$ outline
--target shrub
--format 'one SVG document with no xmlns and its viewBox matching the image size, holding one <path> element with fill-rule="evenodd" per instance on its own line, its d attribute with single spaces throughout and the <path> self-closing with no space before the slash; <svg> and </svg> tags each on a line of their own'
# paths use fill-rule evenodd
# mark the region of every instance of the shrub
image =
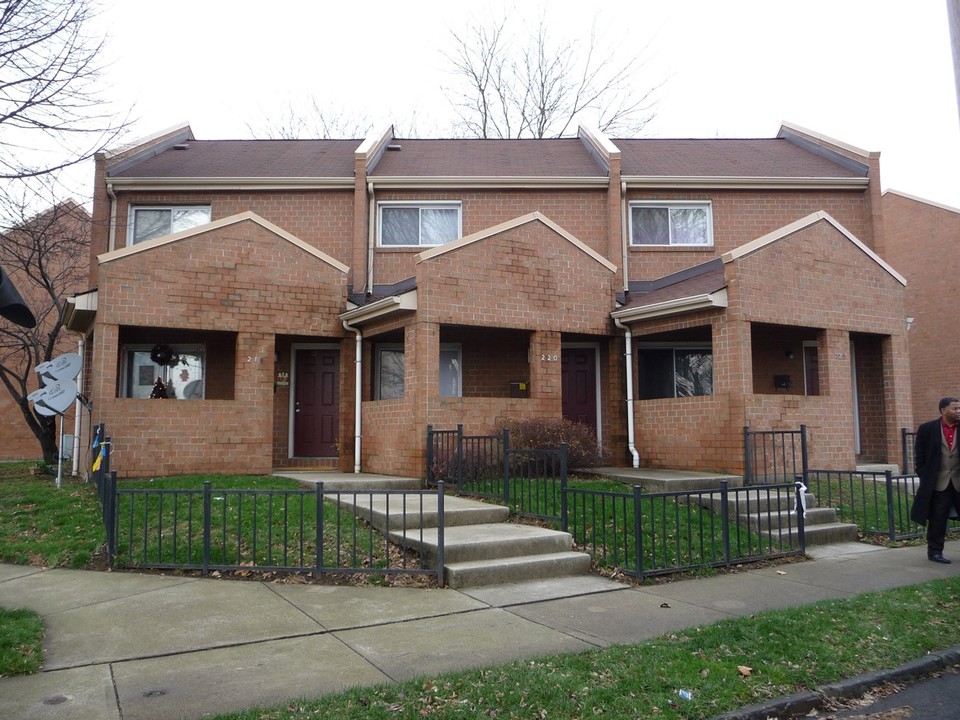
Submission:
<svg viewBox="0 0 960 720">
<path fill-rule="evenodd" d="M 595 431 L 587 425 L 562 418 L 529 418 L 521 419 L 511 418 L 502 422 L 501 427 L 510 428 L 510 445 L 512 449 L 550 449 L 557 448 L 564 442 L 568 447 L 568 468 L 578 468 L 596 466 L 606 464 L 607 452 L 598 444 Z"/>
</svg>

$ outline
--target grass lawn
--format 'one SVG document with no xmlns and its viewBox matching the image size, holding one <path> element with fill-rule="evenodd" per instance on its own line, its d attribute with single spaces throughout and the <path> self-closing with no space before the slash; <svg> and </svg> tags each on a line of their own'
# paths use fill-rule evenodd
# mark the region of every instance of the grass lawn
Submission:
<svg viewBox="0 0 960 720">
<path fill-rule="evenodd" d="M 787 610 L 775 610 L 672 633 L 643 643 L 516 662 L 500 667 L 427 677 L 403 683 L 356 689 L 310 701 L 292 700 L 280 707 L 221 715 L 218 720 L 291 720 L 305 718 L 321 720 L 447 718 L 504 718 L 577 719 L 597 717 L 702 720 L 730 710 L 798 692 L 874 670 L 890 668 L 960 641 L 960 626 L 952 620 L 960 610 L 960 577 Z M 678 690 L 690 691 L 691 700 L 681 699 Z M 919 612 L 917 608 L 937 608 L 935 613 Z"/>
<path fill-rule="evenodd" d="M 31 610 L 23 609 L 11 609 L 0 608 L 0 678 L 15 675 L 33 674 L 39 671 L 42 664 L 42 641 L 44 628 L 42 620 L 39 615 Z"/>
<path fill-rule="evenodd" d="M 611 647 L 580 654 L 558 655 L 491 668 L 427 677 L 404 683 L 357 689 L 309 701 L 293 699 L 281 706 L 221 716 L 221 720 L 291 720 L 295 718 L 365 719 L 380 718 L 584 718 L 597 716 L 694 720 L 874 670 L 895 666 L 960 642 L 960 624 L 952 621 L 960 612 L 960 577 L 786 610 L 776 610 L 676 632 L 644 643 Z M 93 558 L 103 541 L 94 487 L 69 481 L 57 492 L 51 478 L 29 478 L 27 464 L 0 466 L 0 561 L 78 567 L 84 557 Z M 0 676 L 37 671 L 41 663 L 42 622 L 33 612 L 20 610 L 0 610 Z M 152 482 L 182 486 L 183 478 Z M 692 695 L 688 701 L 677 694 L 682 688 Z M 920 612 L 917 608 L 935 608 L 935 612 Z"/>
</svg>

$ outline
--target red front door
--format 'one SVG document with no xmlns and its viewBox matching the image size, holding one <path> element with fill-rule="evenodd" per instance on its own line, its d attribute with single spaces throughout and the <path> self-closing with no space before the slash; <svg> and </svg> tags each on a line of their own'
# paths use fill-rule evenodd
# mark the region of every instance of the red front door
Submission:
<svg viewBox="0 0 960 720">
<path fill-rule="evenodd" d="M 562 394 L 562 413 L 564 418 L 587 425 L 597 432 L 597 399 L 596 350 L 592 348 L 562 348 L 561 354 Z"/>
<path fill-rule="evenodd" d="M 298 349 L 295 353 L 295 376 L 294 435 L 293 451 L 295 457 L 328 457 L 338 455 L 336 445 L 339 438 L 339 350 L 315 349 Z"/>
</svg>

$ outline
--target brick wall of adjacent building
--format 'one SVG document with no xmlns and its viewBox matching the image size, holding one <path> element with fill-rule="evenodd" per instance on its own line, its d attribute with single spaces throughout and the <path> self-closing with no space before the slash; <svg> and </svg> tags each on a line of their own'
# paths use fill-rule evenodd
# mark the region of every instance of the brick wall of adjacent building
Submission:
<svg viewBox="0 0 960 720">
<path fill-rule="evenodd" d="M 944 308 L 950 306 L 957 294 L 956 279 L 960 272 L 960 210 L 925 202 L 888 191 L 883 197 L 883 202 L 887 240 L 887 260 L 908 279 L 905 315 L 914 318 L 908 331 L 914 424 L 938 417 L 938 401 L 945 396 L 960 396 L 960 372 L 949 351 L 952 339 L 948 322 L 944 320 Z"/>
</svg>

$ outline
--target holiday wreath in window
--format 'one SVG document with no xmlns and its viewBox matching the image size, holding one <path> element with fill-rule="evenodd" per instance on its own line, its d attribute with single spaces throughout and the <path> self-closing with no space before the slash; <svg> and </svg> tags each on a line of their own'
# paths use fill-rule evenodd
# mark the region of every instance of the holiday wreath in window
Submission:
<svg viewBox="0 0 960 720">
<path fill-rule="evenodd" d="M 172 350 L 169 345 L 160 343 L 154 346 L 151 351 L 150 356 L 151 361 L 162 367 L 167 366 L 172 367 L 180 363 L 180 356 Z"/>
</svg>

